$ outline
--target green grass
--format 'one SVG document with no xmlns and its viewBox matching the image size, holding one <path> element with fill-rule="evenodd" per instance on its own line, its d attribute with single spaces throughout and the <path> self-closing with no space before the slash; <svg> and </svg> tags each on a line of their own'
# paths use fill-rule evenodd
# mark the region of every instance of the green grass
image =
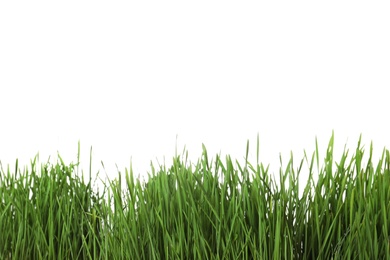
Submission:
<svg viewBox="0 0 390 260">
<path fill-rule="evenodd" d="M 14 169 L 1 167 L 0 182 L 0 259 L 325 259 L 390 259 L 390 153 L 385 148 L 377 165 L 372 162 L 372 144 L 368 152 L 368 159 L 364 160 L 365 151 L 360 139 L 352 157 L 348 157 L 349 151 L 345 151 L 336 164 L 333 157 L 334 139 L 332 134 L 324 159 L 320 160 L 317 142 L 315 152 L 309 157 L 305 154 L 298 167 L 294 168 L 292 155 L 287 166 L 279 171 L 279 184 L 261 163 L 252 164 L 248 161 L 249 143 L 247 147 L 245 164 L 241 165 L 227 156 L 224 160 L 217 155 L 214 162 L 209 160 L 205 146 L 201 158 L 195 163 L 188 162 L 188 152 L 174 158 L 170 168 L 163 165 L 156 169 L 152 165 L 148 180 L 144 183 L 134 178 L 132 169 L 126 169 L 124 174 L 119 171 L 117 179 L 107 182 L 103 191 L 98 192 L 93 189 L 97 176 L 93 179 L 91 169 L 87 180 L 75 172 L 79 163 L 66 165 L 59 155 L 57 164 L 42 164 L 38 171 L 36 157 L 31 163 L 30 169 L 21 171 L 17 161 Z M 308 167 L 309 177 L 304 187 L 299 186 L 298 179 L 304 167 Z M 257 157 L 259 153 L 259 140 L 257 140 Z M 315 183 L 313 176 L 319 179 Z"/>
</svg>

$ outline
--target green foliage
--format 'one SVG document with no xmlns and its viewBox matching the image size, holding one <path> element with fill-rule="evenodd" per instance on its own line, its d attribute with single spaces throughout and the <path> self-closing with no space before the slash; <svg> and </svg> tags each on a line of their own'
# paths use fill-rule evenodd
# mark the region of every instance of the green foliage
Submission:
<svg viewBox="0 0 390 260">
<path fill-rule="evenodd" d="M 363 162 L 364 151 L 360 138 L 354 155 L 349 159 L 345 150 L 338 163 L 334 163 L 333 155 L 334 139 L 332 134 L 321 169 L 317 141 L 315 151 L 309 160 L 306 153 L 298 168 L 294 168 L 292 155 L 286 167 L 280 169 L 278 186 L 261 162 L 253 166 L 248 160 L 249 142 L 247 146 L 245 165 L 234 162 L 228 155 L 224 160 L 217 155 L 215 161 L 210 162 L 204 145 L 201 159 L 195 164 L 187 164 L 187 157 L 176 156 L 169 170 L 163 164 L 157 172 L 153 165 L 147 183 L 142 183 L 134 178 L 132 169 L 118 173 L 118 178 L 108 182 L 101 194 L 92 190 L 91 171 L 88 180 L 80 179 L 75 170 L 79 162 L 66 166 L 60 156 L 57 165 L 44 164 L 38 172 L 36 168 L 36 160 L 32 161 L 30 171 L 21 171 L 16 160 L 15 172 L 0 170 L 0 259 L 213 259 L 390 259 L 390 156 L 388 150 L 383 150 L 381 158 L 375 168 L 372 159 L 372 144 L 370 148 L 368 160 Z M 305 162 L 308 166 L 309 178 L 301 193 L 298 179 Z M 319 172 L 313 172 L 315 163 Z M 315 183 L 313 176 L 319 177 Z M 257 141 L 257 154 L 260 145 Z"/>
</svg>

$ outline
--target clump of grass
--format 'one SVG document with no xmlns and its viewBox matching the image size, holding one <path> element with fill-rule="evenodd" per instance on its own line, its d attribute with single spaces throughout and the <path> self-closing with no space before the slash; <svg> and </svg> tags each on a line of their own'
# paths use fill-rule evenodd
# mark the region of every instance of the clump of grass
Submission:
<svg viewBox="0 0 390 260">
<path fill-rule="evenodd" d="M 0 257 L 18 259 L 34 258 L 139 259 L 358 259 L 390 259 L 390 152 L 384 149 L 381 157 L 375 168 L 372 159 L 373 148 L 371 144 L 367 163 L 363 162 L 364 149 L 359 138 L 358 145 L 353 156 L 348 159 L 349 151 L 345 151 L 337 164 L 333 160 L 334 138 L 332 134 L 321 169 L 317 141 L 315 151 L 309 159 L 306 154 L 295 169 L 292 154 L 286 168 L 280 168 L 278 185 L 260 161 L 253 165 L 247 160 L 249 148 L 248 142 L 244 166 L 227 156 L 224 160 L 217 155 L 214 162 L 210 161 L 205 146 L 201 157 L 196 164 L 189 163 L 187 153 L 175 157 L 170 168 L 163 165 L 156 169 L 152 166 L 148 181 L 143 183 L 134 178 L 132 168 L 126 169 L 124 174 L 118 171 L 118 178 L 107 182 L 102 194 L 93 191 L 91 173 L 87 181 L 79 178 L 74 169 L 78 164 L 65 165 L 61 158 L 57 165 L 42 165 L 39 175 L 33 160 L 30 171 L 21 172 L 16 162 L 14 173 L 2 171 L 0 177 Z M 305 163 L 308 167 L 309 178 L 301 194 L 298 179 Z M 313 172 L 316 163 L 318 173 Z M 257 145 L 257 155 L 259 150 L 259 139 Z M 314 176 L 318 177 L 318 181 L 314 182 Z"/>
<path fill-rule="evenodd" d="M 99 255 L 102 240 L 99 234 L 101 227 L 101 222 L 97 218 L 96 213 L 103 198 L 93 193 L 90 180 L 87 184 L 73 173 L 76 165 L 71 164 L 67 167 L 59 156 L 60 162 L 56 165 L 42 165 L 40 172 L 36 168 L 36 157 L 31 163 L 31 170 L 20 172 L 17 160 L 13 174 L 8 167 L 6 174 L 2 168 L 0 179 L 0 255 L 3 260 L 10 256 L 14 259 L 53 259 L 58 257 L 70 259 L 83 258 L 89 258 Z"/>
</svg>

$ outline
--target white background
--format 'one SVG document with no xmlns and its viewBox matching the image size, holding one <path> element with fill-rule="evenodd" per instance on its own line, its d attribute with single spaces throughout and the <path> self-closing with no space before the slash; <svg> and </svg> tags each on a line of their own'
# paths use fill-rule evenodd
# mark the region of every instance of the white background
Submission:
<svg viewBox="0 0 390 260">
<path fill-rule="evenodd" d="M 372 140 L 376 163 L 384 147 L 390 147 L 389 101 L 390 49 L 390 7 L 387 1 L 287 1 L 254 2 L 243 1 L 0 1 L 0 158 L 4 168 L 9 163 L 12 169 L 17 157 L 24 166 L 39 152 L 40 162 L 45 163 L 50 155 L 56 159 L 57 150 L 67 163 L 76 161 L 77 145 L 80 139 L 82 167 L 88 173 L 89 151 L 93 147 L 93 173 L 98 171 L 103 160 L 109 178 L 117 177 L 116 164 L 121 171 L 130 166 L 131 158 L 135 175 L 145 176 L 150 169 L 150 161 L 171 164 L 177 142 L 179 155 L 185 146 L 193 163 L 201 156 L 202 142 L 206 145 L 210 157 L 229 154 L 242 163 L 246 148 L 246 140 L 250 140 L 250 161 L 256 164 L 256 136 L 260 135 L 260 160 L 266 165 L 270 164 L 270 173 L 278 173 L 280 152 L 286 165 L 292 150 L 297 167 L 305 149 L 310 156 L 314 150 L 316 135 L 320 146 L 320 159 L 324 158 L 327 144 L 334 129 L 336 150 L 335 159 L 339 160 L 345 144 L 354 152 L 360 133 L 367 151 Z"/>
</svg>

